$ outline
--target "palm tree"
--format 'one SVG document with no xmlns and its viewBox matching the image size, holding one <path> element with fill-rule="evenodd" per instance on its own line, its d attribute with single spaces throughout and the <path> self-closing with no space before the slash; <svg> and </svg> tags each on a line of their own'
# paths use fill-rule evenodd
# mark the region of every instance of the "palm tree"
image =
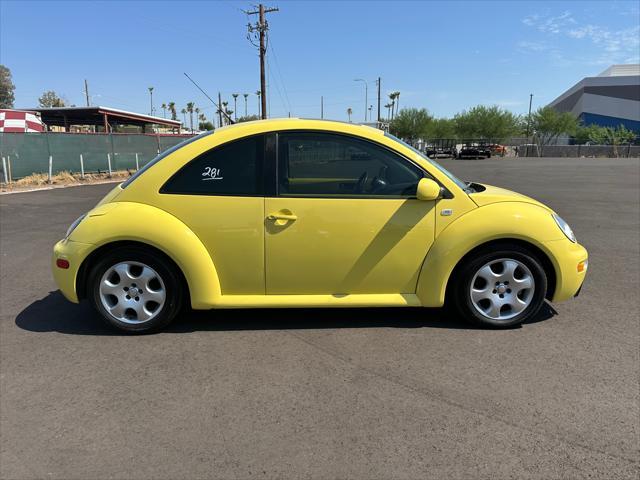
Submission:
<svg viewBox="0 0 640 480">
<path fill-rule="evenodd" d="M 187 111 L 184 107 L 182 110 L 181 108 L 181 112 L 183 115 L 183 126 L 184 124 L 186 128 L 186 115 Z"/>
<path fill-rule="evenodd" d="M 168 109 L 171 114 L 171 119 L 173 120 L 177 120 L 176 107 L 176 106 L 175 102 L 169 102 L 168 105 Z"/>
<path fill-rule="evenodd" d="M 244 96 L 245 106 L 245 117 L 249 116 L 248 115 L 247 106 L 247 100 L 249 95 L 248 93 L 244 93 L 243 96 Z"/>
<path fill-rule="evenodd" d="M 396 100 L 396 115 L 399 111 L 399 104 L 400 92 L 398 91 L 395 92 Z"/>
<path fill-rule="evenodd" d="M 390 120 L 392 120 L 394 115 L 395 97 L 395 92 L 391 92 L 388 96 L 389 96 L 391 106 L 390 113 L 390 117 L 389 115 Z"/>
<path fill-rule="evenodd" d="M 237 121 L 237 97 L 240 95 L 237 93 L 233 93 L 232 96 L 234 99 L 234 121 Z"/>
<path fill-rule="evenodd" d="M 390 97 L 392 107 L 391 108 L 391 119 L 392 121 L 394 117 L 398 110 L 393 107 L 397 107 L 399 100 L 400 92 L 398 91 L 394 91 L 389 94 L 389 99 Z"/>
<path fill-rule="evenodd" d="M 153 93 L 154 87 L 148 87 L 148 89 L 150 96 L 150 115 L 153 116 L 154 109 L 153 104 Z"/>
<path fill-rule="evenodd" d="M 353 112 L 351 107 L 349 107 L 348 109 L 347 107 L 348 121 L 351 122 L 351 116 Z"/>
<path fill-rule="evenodd" d="M 203 129 L 203 125 L 206 121 L 206 116 L 202 113 L 198 115 L 199 125 L 199 129 L 201 130 Z"/>
<path fill-rule="evenodd" d="M 261 101 L 260 99 L 261 95 L 261 91 L 259 90 L 255 92 L 258 98 L 258 115 L 261 119 Z"/>
<path fill-rule="evenodd" d="M 190 127 L 192 134 L 194 130 L 193 127 L 193 118 L 194 106 L 194 102 L 188 102 L 186 108 L 190 115 Z"/>
<path fill-rule="evenodd" d="M 384 108 L 387 108 L 387 120 L 391 119 L 390 118 L 390 108 L 393 106 L 391 105 L 393 104 L 389 103 L 385 105 L 384 104 Z"/>
<path fill-rule="evenodd" d="M 166 118 L 166 113 L 167 107 L 166 103 L 163 103 L 162 102 L 161 107 L 163 110 L 163 118 Z"/>
<path fill-rule="evenodd" d="M 228 106 L 228 102 L 227 101 L 223 101 L 222 103 L 223 123 L 224 124 L 228 124 L 228 119 L 229 111 L 227 107 Z"/>
</svg>

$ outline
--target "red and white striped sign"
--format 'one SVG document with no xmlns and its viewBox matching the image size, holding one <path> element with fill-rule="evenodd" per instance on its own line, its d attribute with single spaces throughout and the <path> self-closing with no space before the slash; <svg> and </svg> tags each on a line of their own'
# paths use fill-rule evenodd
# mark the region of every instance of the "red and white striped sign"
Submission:
<svg viewBox="0 0 640 480">
<path fill-rule="evenodd" d="M 8 110 L 0 109 L 0 132 L 14 133 L 35 132 L 44 132 L 44 126 L 39 117 L 37 117 L 35 113 L 26 111 Z"/>
</svg>

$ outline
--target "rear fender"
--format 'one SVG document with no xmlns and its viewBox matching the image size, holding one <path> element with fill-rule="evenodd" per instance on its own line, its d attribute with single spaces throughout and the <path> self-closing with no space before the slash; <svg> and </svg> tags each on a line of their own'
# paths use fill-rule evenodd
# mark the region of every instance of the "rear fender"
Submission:
<svg viewBox="0 0 640 480">
<path fill-rule="evenodd" d="M 210 308 L 219 301 L 221 294 L 219 278 L 212 260 L 205 247 L 200 240 L 189 227 L 172 215 L 165 211 L 149 205 L 131 202 L 117 202 L 101 205 L 91 211 L 72 233 L 69 239 L 75 242 L 91 243 L 94 247 L 86 253 L 87 257 L 92 251 L 110 243 L 122 241 L 134 241 L 150 245 L 160 250 L 172 259 L 181 270 L 187 282 L 193 309 Z"/>
</svg>

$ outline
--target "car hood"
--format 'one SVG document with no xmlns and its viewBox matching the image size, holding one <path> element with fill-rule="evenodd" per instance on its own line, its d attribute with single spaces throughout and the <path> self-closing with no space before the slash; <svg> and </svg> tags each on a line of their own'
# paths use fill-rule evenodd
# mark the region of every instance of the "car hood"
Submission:
<svg viewBox="0 0 640 480">
<path fill-rule="evenodd" d="M 522 202 L 536 205 L 544 208 L 550 211 L 549 207 L 534 199 L 516 192 L 489 185 L 483 184 L 481 185 L 486 189 L 481 192 L 472 193 L 468 196 L 479 206 L 483 206 L 494 203 L 505 202 Z"/>
</svg>

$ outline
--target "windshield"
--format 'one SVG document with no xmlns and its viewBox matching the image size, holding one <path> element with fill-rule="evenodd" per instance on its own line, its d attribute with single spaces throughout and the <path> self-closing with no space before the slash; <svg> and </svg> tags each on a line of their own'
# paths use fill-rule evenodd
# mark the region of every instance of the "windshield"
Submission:
<svg viewBox="0 0 640 480">
<path fill-rule="evenodd" d="M 206 136 L 214 133 L 214 131 L 207 131 L 196 136 L 189 138 L 162 152 L 153 159 L 146 164 L 127 180 L 121 184 L 121 188 L 126 188 L 127 186 L 151 167 L 167 156 L 186 145 L 202 138 Z"/>
<path fill-rule="evenodd" d="M 437 169 L 445 175 L 459 187 L 464 190 L 468 192 L 469 191 L 468 184 L 458 178 L 446 169 L 436 162 L 431 159 L 415 148 L 409 144 L 389 133 L 385 131 L 385 136 L 386 136 L 408 148 L 414 152 L 431 165 Z"/>
</svg>

